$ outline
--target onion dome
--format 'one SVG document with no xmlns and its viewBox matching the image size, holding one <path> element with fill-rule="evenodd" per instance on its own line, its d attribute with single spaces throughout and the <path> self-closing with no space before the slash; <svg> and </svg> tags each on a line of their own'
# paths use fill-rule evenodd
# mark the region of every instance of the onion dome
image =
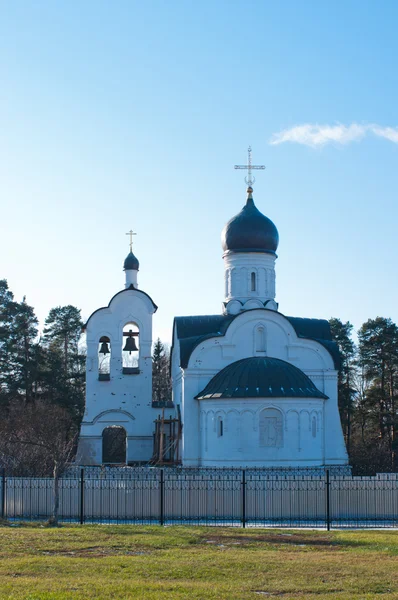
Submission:
<svg viewBox="0 0 398 600">
<path fill-rule="evenodd" d="M 253 189 L 249 187 L 247 188 L 248 196 L 246 204 L 238 214 L 231 219 L 224 228 L 221 237 L 224 253 L 253 252 L 269 253 L 275 255 L 279 241 L 279 237 L 277 229 L 273 222 L 259 211 L 255 205 L 252 195 Z"/>
<path fill-rule="evenodd" d="M 269 357 L 251 357 L 234 362 L 223 369 L 211 379 L 203 391 L 196 396 L 197 399 L 242 398 L 314 398 L 327 399 L 328 397 L 320 391 L 316 387 L 306 374 L 293 365 L 282 360 Z"/>
<path fill-rule="evenodd" d="M 124 262 L 124 270 L 134 270 L 138 271 L 139 269 L 139 262 L 135 255 L 134 255 L 132 251 L 130 251 L 130 252 L 127 256 Z"/>
</svg>

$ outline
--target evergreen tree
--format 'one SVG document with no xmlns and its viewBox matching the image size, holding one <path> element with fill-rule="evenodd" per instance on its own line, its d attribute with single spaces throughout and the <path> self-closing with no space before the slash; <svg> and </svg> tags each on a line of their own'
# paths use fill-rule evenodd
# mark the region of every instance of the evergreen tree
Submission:
<svg viewBox="0 0 398 600">
<path fill-rule="evenodd" d="M 3 403 L 18 398 L 31 402 L 34 398 L 35 381 L 38 369 L 38 349 L 37 345 L 38 321 L 34 313 L 34 309 L 26 303 L 26 299 L 19 303 L 15 301 L 12 293 L 8 288 L 6 280 L 0 280 L 0 395 Z"/>
<path fill-rule="evenodd" d="M 17 304 L 15 308 L 14 326 L 12 332 L 12 346 L 14 350 L 15 365 L 14 372 L 14 379 L 12 387 L 15 392 L 20 391 L 27 402 L 33 401 L 34 397 L 33 393 L 35 380 L 37 376 L 38 368 L 37 360 L 38 360 L 37 342 L 38 330 L 38 320 L 34 313 L 34 309 L 26 303 L 26 298 L 24 297 L 22 302 Z"/>
<path fill-rule="evenodd" d="M 9 397 L 9 383 L 12 377 L 10 340 L 14 316 L 14 298 L 12 292 L 9 290 L 7 281 L 3 279 L 0 282 L 0 404 L 8 403 Z"/>
<path fill-rule="evenodd" d="M 82 323 L 80 310 L 73 306 L 68 305 L 63 307 L 59 306 L 50 310 L 49 314 L 45 321 L 45 326 L 43 334 L 43 346 L 45 353 L 45 368 L 43 374 L 43 382 L 46 397 L 52 402 L 67 408 L 79 422 L 84 409 L 85 375 L 84 365 L 85 357 L 80 347 L 80 342 L 83 323 Z"/>
<path fill-rule="evenodd" d="M 355 377 L 355 365 L 354 360 L 356 351 L 352 336 L 353 325 L 348 321 L 344 323 L 339 318 L 331 318 L 329 322 L 333 339 L 338 344 L 340 355 L 340 362 L 338 376 L 338 399 L 340 415 L 345 439 L 347 447 L 347 451 L 350 452 L 351 440 L 351 433 L 352 417 L 354 409 L 354 402 L 356 391 L 354 383 Z"/>
<path fill-rule="evenodd" d="M 153 383 L 153 402 L 170 402 L 172 398 L 172 393 L 170 371 L 170 357 L 168 352 L 159 338 L 158 338 L 154 345 L 152 361 L 153 361 L 152 379 Z"/>
<path fill-rule="evenodd" d="M 359 364 L 361 368 L 364 385 L 364 396 L 362 400 L 363 408 L 372 416 L 378 431 L 378 436 L 382 444 L 387 445 L 390 454 L 391 466 L 395 471 L 396 463 L 395 455 L 397 450 L 396 434 L 398 425 L 396 412 L 398 375 L 398 326 L 388 318 L 377 317 L 376 319 L 370 319 L 362 325 L 358 333 L 359 345 Z"/>
</svg>

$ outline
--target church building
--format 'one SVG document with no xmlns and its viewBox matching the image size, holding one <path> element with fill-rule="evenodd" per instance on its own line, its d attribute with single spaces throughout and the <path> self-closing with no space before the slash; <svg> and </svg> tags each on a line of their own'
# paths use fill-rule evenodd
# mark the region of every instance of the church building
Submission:
<svg viewBox="0 0 398 600">
<path fill-rule="evenodd" d="M 328 320 L 289 317 L 280 312 L 275 297 L 275 266 L 279 237 L 275 224 L 259 211 L 253 198 L 250 160 L 246 203 L 238 214 L 228 221 L 222 232 L 222 247 L 225 272 L 222 311 L 216 315 L 178 317 L 174 319 L 171 355 L 172 404 L 159 415 L 159 406 L 152 401 L 152 316 L 158 308 L 150 296 L 138 287 L 139 264 L 131 249 L 124 263 L 126 280 L 124 289 L 113 296 L 108 306 L 95 311 L 87 322 L 87 377 L 86 408 L 80 434 L 77 460 L 78 464 L 163 464 L 166 460 L 186 466 L 237 467 L 300 467 L 345 466 L 348 462 L 338 410 L 337 387 L 339 352 L 332 339 Z"/>
</svg>

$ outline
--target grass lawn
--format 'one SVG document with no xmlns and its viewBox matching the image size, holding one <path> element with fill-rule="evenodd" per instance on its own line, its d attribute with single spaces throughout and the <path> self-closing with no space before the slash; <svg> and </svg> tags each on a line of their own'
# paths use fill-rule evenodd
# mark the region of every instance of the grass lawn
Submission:
<svg viewBox="0 0 398 600">
<path fill-rule="evenodd" d="M 176 527 L 108 526 L 92 525 L 51 528 L 35 524 L 11 526 L 4 524 L 0 529 L 0 598 L 37 600 L 62 599 L 125 599 L 129 598 L 162 599 L 253 599 L 282 598 L 286 600 L 299 598 L 361 600 L 377 598 L 398 599 L 398 533 L 391 531 L 371 531 L 335 532 L 195 527 Z"/>
</svg>

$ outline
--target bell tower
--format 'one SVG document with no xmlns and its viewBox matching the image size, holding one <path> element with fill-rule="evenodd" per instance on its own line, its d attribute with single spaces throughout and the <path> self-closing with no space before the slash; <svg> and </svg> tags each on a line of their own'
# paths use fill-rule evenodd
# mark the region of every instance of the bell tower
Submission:
<svg viewBox="0 0 398 600">
<path fill-rule="evenodd" d="M 151 459 L 153 451 L 153 423 L 157 415 L 156 409 L 152 408 L 152 317 L 158 308 L 148 294 L 138 289 L 137 277 L 140 263 L 132 251 L 132 237 L 134 233 L 130 230 L 130 251 L 124 262 L 125 288 L 115 294 L 106 307 L 100 308 L 92 313 L 85 325 L 87 341 L 86 378 L 86 407 L 80 433 L 76 463 L 83 465 L 122 464 L 135 464 L 146 463 Z"/>
</svg>

